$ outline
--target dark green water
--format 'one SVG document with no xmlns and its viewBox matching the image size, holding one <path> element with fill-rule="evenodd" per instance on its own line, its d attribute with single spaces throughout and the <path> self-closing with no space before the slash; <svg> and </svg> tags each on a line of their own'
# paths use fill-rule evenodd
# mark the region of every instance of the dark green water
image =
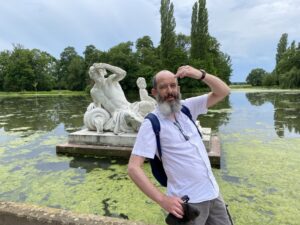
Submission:
<svg viewBox="0 0 300 225">
<path fill-rule="evenodd" d="M 58 156 L 55 152 L 56 145 L 67 141 L 68 133 L 81 129 L 83 125 L 82 119 L 86 108 L 90 102 L 90 96 L 59 97 L 36 97 L 16 98 L 0 97 L 0 200 L 25 202 L 82 212 L 124 218 L 131 220 L 138 220 L 153 224 L 163 224 L 165 213 L 154 203 L 142 194 L 128 178 L 126 172 L 127 160 L 115 158 L 99 158 Z M 300 216 L 300 92 L 294 91 L 255 92 L 233 91 L 230 97 L 216 107 L 210 109 L 207 115 L 200 117 L 201 125 L 205 127 L 211 127 L 222 139 L 222 165 L 220 170 L 214 170 L 224 198 L 229 204 L 236 224 L 299 224 Z M 146 164 L 146 169 L 149 174 L 149 168 Z"/>
</svg>

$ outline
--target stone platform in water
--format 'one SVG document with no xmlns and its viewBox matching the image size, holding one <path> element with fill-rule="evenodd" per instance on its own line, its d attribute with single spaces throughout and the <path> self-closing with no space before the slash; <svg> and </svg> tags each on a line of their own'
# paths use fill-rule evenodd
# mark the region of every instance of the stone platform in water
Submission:
<svg viewBox="0 0 300 225">
<path fill-rule="evenodd" d="M 127 133 L 116 135 L 111 132 L 107 132 L 99 134 L 94 131 L 89 131 L 86 129 L 69 134 L 68 139 L 68 143 L 62 144 L 56 146 L 56 152 L 59 154 L 82 155 L 99 156 L 110 156 L 129 157 L 136 138 L 136 133 Z M 220 142 L 218 136 L 211 136 L 211 128 L 199 128 L 203 136 L 203 140 L 209 156 L 212 166 L 219 168 L 220 166 L 220 157 L 221 153 Z"/>
</svg>

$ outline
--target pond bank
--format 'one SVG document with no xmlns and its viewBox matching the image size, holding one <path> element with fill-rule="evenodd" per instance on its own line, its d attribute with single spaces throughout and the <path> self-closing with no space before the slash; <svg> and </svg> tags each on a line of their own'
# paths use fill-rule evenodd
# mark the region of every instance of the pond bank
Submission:
<svg viewBox="0 0 300 225">
<path fill-rule="evenodd" d="M 80 214 L 65 210 L 37 206 L 28 204 L 12 202 L 8 202 L 0 201 L 0 225 L 44 225 L 48 224 L 57 225 L 112 225 L 145 225 L 144 223 L 131 221 L 120 219 L 95 215 L 91 214 Z"/>
</svg>

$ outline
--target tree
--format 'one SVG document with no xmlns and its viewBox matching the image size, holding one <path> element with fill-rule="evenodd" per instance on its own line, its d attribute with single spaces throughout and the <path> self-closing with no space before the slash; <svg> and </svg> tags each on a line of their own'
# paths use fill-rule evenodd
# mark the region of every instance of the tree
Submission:
<svg viewBox="0 0 300 225">
<path fill-rule="evenodd" d="M 133 53 L 132 49 L 133 43 L 131 42 L 123 42 L 113 47 L 108 51 L 107 56 L 107 63 L 117 66 L 125 70 L 127 73 L 126 77 L 121 81 L 122 89 L 123 87 L 124 91 L 128 90 L 131 90 L 135 85 L 136 79 L 137 74 L 136 73 L 138 69 L 137 58 L 136 54 Z"/>
<path fill-rule="evenodd" d="M 58 65 L 57 78 L 57 84 L 59 89 L 79 90 L 83 90 L 85 87 L 85 72 L 84 67 L 85 69 L 83 58 L 77 54 L 77 53 L 74 47 L 66 47 L 60 55 L 60 60 Z"/>
<path fill-rule="evenodd" d="M 161 13 L 161 30 L 160 49 L 161 59 L 162 63 L 165 68 L 170 70 L 174 69 L 174 67 L 173 63 L 170 59 L 174 53 L 175 49 L 175 43 L 176 39 L 175 28 L 176 24 L 175 19 L 173 15 L 174 11 L 174 8 L 173 3 L 170 3 L 170 0 L 161 0 L 160 15 Z"/>
<path fill-rule="evenodd" d="M 191 40 L 190 36 L 186 35 L 182 33 L 178 33 L 180 34 L 176 35 L 176 48 L 180 49 L 185 52 L 186 52 L 187 55 L 189 55 L 189 53 L 191 45 Z"/>
<path fill-rule="evenodd" d="M 255 68 L 257 69 L 253 69 L 249 74 L 246 79 L 247 83 L 251 84 L 253 86 L 261 86 L 262 84 L 263 79 L 266 74 L 267 74 L 265 70 L 260 68 Z"/>
<path fill-rule="evenodd" d="M 276 61 L 276 65 L 278 64 L 282 57 L 285 52 L 286 52 L 288 43 L 288 35 L 287 33 L 283 33 L 281 37 L 277 46 Z"/>
<path fill-rule="evenodd" d="M 278 84 L 283 88 L 291 88 L 300 87 L 299 79 L 300 63 L 300 49 L 296 48 L 294 43 L 296 43 L 293 41 L 290 46 L 284 53 L 281 57 L 281 58 L 276 67 L 276 71 L 278 80 Z"/>
<path fill-rule="evenodd" d="M 206 0 L 197 0 L 199 1 L 194 4 L 192 11 L 191 28 L 191 50 L 190 54 L 192 59 L 206 60 L 206 58 L 209 46 L 208 47 L 209 42 L 208 21 L 208 13 L 206 7 Z"/>
<path fill-rule="evenodd" d="M 3 86 L 5 91 L 17 91 L 34 90 L 34 86 L 33 85 L 35 81 L 35 77 L 33 65 L 33 56 L 32 52 L 28 49 L 25 49 L 23 46 L 19 45 L 15 45 L 13 50 L 9 58 L 9 61 L 7 67 L 6 73 L 4 79 L 4 86 Z"/>
<path fill-rule="evenodd" d="M 55 80 L 55 72 L 57 60 L 52 56 L 49 53 L 41 51 L 37 49 L 32 49 L 34 50 L 31 50 L 33 57 L 33 61 L 34 79 L 34 83 L 32 84 L 35 90 L 50 90 L 53 88 Z"/>
<path fill-rule="evenodd" d="M 158 50 L 153 46 L 153 42 L 149 36 L 145 36 L 136 40 L 136 49 L 137 49 L 136 53 L 138 65 L 138 69 L 136 73 L 136 77 L 141 76 L 145 78 L 148 82 L 148 84 L 149 84 L 153 76 L 161 67 L 161 62 L 159 57 Z"/>
<path fill-rule="evenodd" d="M 11 53 L 8 51 L 3 51 L 1 52 L 0 53 L 0 91 L 3 91 L 4 89 L 4 81 L 5 77 L 7 74 L 8 66 Z"/>
</svg>

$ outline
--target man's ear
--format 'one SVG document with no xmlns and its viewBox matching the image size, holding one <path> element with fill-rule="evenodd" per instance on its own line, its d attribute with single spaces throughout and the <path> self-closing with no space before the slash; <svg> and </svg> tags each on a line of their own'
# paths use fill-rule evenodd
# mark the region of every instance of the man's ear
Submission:
<svg viewBox="0 0 300 225">
<path fill-rule="evenodd" d="M 151 91 L 152 96 L 155 96 L 155 98 L 157 94 L 157 90 L 154 88 L 152 88 Z"/>
<path fill-rule="evenodd" d="M 178 84 L 177 90 L 180 94 L 180 86 Z"/>
</svg>

